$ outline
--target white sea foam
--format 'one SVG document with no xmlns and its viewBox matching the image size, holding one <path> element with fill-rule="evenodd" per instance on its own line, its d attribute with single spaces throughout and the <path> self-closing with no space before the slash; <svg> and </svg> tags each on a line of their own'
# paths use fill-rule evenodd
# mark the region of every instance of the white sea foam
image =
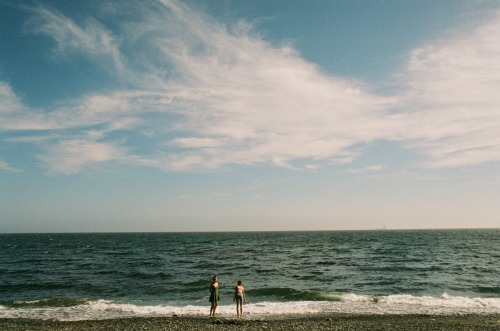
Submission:
<svg viewBox="0 0 500 331">
<path fill-rule="evenodd" d="M 455 296 L 444 294 L 440 297 L 401 295 L 393 295 L 378 297 L 363 295 L 347 294 L 345 295 L 337 295 L 340 301 L 302 301 L 249 303 L 244 308 L 245 315 L 251 318 L 261 318 L 298 315 L 299 314 L 323 314 L 327 313 L 342 314 L 428 314 L 440 315 L 463 314 L 500 314 L 500 298 L 471 298 Z M 182 306 L 170 305 L 139 305 L 127 303 L 121 303 L 104 300 L 98 300 L 79 305 L 68 307 L 12 307 L 0 306 L 0 318 L 23 318 L 73 320 L 103 319 L 154 316 L 207 316 L 209 309 L 208 305 L 186 305 Z M 235 315 L 235 305 L 220 305 L 216 312 L 222 317 L 230 317 Z"/>
</svg>

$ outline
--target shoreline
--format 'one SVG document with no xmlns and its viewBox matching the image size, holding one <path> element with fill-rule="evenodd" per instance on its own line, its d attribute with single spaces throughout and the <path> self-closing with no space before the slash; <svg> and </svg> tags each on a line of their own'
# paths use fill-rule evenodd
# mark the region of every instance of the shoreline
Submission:
<svg viewBox="0 0 500 331">
<path fill-rule="evenodd" d="M 465 330 L 474 331 L 495 331 L 500 329 L 500 314 L 486 315 L 382 315 L 323 314 L 319 315 L 298 316 L 294 317 L 263 318 L 245 317 L 241 319 L 230 317 L 217 317 L 213 319 L 206 317 L 186 317 L 182 316 L 154 317 L 138 317 L 118 319 L 69 321 L 18 319 L 0 319 L 0 330 L 33 330 L 48 331 L 71 330 L 75 331 L 94 330 L 149 330 L 193 331 L 198 330 L 264 330 L 273 331 L 296 330 L 308 330 L 312 331 L 321 330 L 354 330 L 358 331 L 381 330 L 433 331 L 438 330 L 461 331 Z"/>
</svg>

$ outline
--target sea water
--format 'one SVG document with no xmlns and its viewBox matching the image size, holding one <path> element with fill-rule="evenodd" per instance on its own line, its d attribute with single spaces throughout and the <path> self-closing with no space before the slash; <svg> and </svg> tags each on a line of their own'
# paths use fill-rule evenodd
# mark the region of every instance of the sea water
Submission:
<svg viewBox="0 0 500 331">
<path fill-rule="evenodd" d="M 102 233 L 74 234 L 0 234 L 0 318 L 25 318 L 75 320 L 142 316 L 209 315 L 209 286 L 213 275 L 218 274 L 221 300 L 217 312 L 222 316 L 234 316 L 233 290 L 238 280 L 242 280 L 247 294 L 246 316 L 258 318 L 304 314 L 340 313 L 346 314 L 500 314 L 500 229 L 484 230 L 366 231 L 309 232 L 181 233 Z"/>
</svg>

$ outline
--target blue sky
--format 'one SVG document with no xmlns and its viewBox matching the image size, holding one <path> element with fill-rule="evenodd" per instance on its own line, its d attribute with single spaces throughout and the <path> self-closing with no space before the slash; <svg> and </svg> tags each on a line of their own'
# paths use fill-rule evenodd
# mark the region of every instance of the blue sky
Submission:
<svg viewBox="0 0 500 331">
<path fill-rule="evenodd" d="M 500 31 L 500 3 L 496 1 L 167 1 L 0 1 L 0 232 L 299 230 L 390 229 L 499 227 L 500 223 Z"/>
</svg>

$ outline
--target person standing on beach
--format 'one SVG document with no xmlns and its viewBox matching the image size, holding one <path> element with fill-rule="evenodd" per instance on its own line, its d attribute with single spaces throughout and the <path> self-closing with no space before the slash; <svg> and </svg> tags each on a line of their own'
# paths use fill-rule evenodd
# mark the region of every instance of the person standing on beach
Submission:
<svg viewBox="0 0 500 331">
<path fill-rule="evenodd" d="M 214 275 L 212 284 L 209 286 L 210 296 L 209 301 L 211 302 L 210 315 L 211 318 L 214 318 L 219 299 L 219 295 L 218 290 L 219 289 L 218 278 L 216 275 Z"/>
<path fill-rule="evenodd" d="M 236 301 L 236 306 L 237 316 L 240 317 L 242 316 L 242 307 L 245 302 L 246 305 L 246 297 L 245 290 L 244 288 L 241 280 L 240 279 L 235 287 L 233 302 Z"/>
</svg>

